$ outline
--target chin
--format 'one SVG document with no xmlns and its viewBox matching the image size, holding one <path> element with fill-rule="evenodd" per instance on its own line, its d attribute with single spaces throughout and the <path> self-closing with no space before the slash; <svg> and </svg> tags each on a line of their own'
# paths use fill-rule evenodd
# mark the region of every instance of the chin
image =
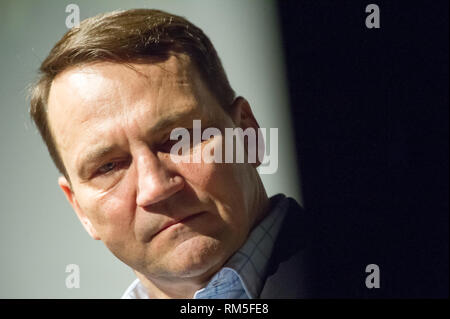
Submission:
<svg viewBox="0 0 450 319">
<path fill-rule="evenodd" d="M 174 248 L 170 254 L 165 256 L 165 262 L 168 267 L 166 269 L 174 276 L 186 278 L 200 276 L 204 275 L 219 267 L 221 267 L 228 257 L 227 254 L 227 248 L 224 243 L 215 238 L 204 236 L 196 236 L 180 243 L 177 247 Z"/>
</svg>

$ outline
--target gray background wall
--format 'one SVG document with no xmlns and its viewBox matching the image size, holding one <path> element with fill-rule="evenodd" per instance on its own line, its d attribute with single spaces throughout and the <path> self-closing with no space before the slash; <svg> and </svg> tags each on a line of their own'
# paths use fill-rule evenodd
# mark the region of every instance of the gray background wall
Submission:
<svg viewBox="0 0 450 319">
<path fill-rule="evenodd" d="M 243 0 L 97 1 L 63 1 L 1 0 L 0 5 L 0 143 L 1 147 L 0 168 L 0 298 L 118 298 L 135 277 L 132 271 L 113 256 L 102 243 L 91 239 L 82 227 L 57 184 L 58 174 L 36 129 L 29 118 L 27 92 L 28 86 L 35 78 L 38 67 L 51 48 L 67 30 L 65 25 L 67 4 L 74 3 L 80 6 L 80 19 L 111 10 L 143 7 L 160 9 L 184 16 L 204 30 L 217 49 L 234 90 L 248 99 L 261 127 L 275 127 L 279 129 L 279 166 L 276 175 L 261 175 L 269 195 L 281 192 L 300 200 L 300 186 L 296 178 L 297 172 L 288 106 L 287 90 L 276 6 L 273 1 Z M 66 274 L 65 269 L 67 264 L 77 264 L 80 268 L 80 289 L 67 289 L 65 285 Z"/>
</svg>

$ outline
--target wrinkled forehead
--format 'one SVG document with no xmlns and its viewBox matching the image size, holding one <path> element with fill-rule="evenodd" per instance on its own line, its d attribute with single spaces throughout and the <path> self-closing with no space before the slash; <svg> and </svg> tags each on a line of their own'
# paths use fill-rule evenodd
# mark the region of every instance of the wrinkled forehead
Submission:
<svg viewBox="0 0 450 319">
<path fill-rule="evenodd" d="M 144 103 L 146 112 L 151 112 L 151 118 L 157 118 L 180 107 L 193 106 L 200 101 L 210 98 L 211 94 L 204 84 L 197 70 L 188 57 L 183 56 L 172 56 L 163 62 L 148 64 L 122 64 L 103 62 L 73 68 L 66 70 L 56 77 L 52 84 L 49 96 L 48 115 L 51 131 L 57 135 L 62 131 L 66 131 L 75 125 L 86 125 L 95 121 L 109 119 L 119 113 L 142 111 L 138 106 Z M 56 142 L 62 146 L 66 143 L 55 136 Z"/>
<path fill-rule="evenodd" d="M 110 104 L 114 102 L 132 97 L 136 99 L 148 93 L 156 93 L 161 94 L 161 89 L 165 90 L 168 95 L 175 90 L 183 90 L 194 95 L 201 95 L 199 84 L 200 80 L 196 69 L 186 55 L 178 56 L 173 55 L 163 62 L 148 64 L 122 64 L 110 62 L 101 62 L 78 66 L 67 69 L 61 73 L 53 80 L 49 94 L 48 103 L 48 111 L 52 118 L 61 119 L 53 114 L 61 115 L 68 111 L 73 112 L 80 110 L 84 111 L 91 111 L 98 115 L 105 108 L 111 111 Z M 72 107 L 71 100 L 76 100 L 78 107 Z M 90 104 L 86 110 L 80 108 L 86 104 Z M 86 112 L 86 116 L 91 115 Z"/>
</svg>

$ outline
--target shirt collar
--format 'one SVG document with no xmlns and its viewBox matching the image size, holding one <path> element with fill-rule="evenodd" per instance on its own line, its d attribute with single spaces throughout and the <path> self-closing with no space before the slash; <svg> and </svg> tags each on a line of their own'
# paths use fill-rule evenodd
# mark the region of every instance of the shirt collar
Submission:
<svg viewBox="0 0 450 319">
<path fill-rule="evenodd" d="M 272 209 L 268 214 L 251 232 L 247 240 L 244 244 L 228 261 L 221 270 L 212 277 L 207 286 L 197 291 L 194 295 L 194 299 L 198 299 L 219 298 L 223 299 L 232 298 L 258 298 L 264 283 L 266 270 L 273 248 L 274 243 L 279 232 L 287 209 L 288 202 L 283 194 L 278 194 L 271 198 Z M 128 288 L 121 299 L 143 299 L 148 298 L 146 291 L 139 279 L 136 279 Z"/>
</svg>

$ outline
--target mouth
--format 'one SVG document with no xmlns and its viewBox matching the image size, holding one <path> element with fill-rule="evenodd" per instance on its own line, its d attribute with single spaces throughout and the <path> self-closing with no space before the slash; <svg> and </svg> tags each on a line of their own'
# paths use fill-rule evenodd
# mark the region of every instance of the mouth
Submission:
<svg viewBox="0 0 450 319">
<path fill-rule="evenodd" d="M 180 224 L 184 224 L 202 215 L 207 212 L 200 212 L 195 214 L 194 214 L 178 220 L 173 220 L 168 222 L 157 232 L 152 236 L 152 239 L 159 234 L 164 231 L 175 226 Z"/>
</svg>

